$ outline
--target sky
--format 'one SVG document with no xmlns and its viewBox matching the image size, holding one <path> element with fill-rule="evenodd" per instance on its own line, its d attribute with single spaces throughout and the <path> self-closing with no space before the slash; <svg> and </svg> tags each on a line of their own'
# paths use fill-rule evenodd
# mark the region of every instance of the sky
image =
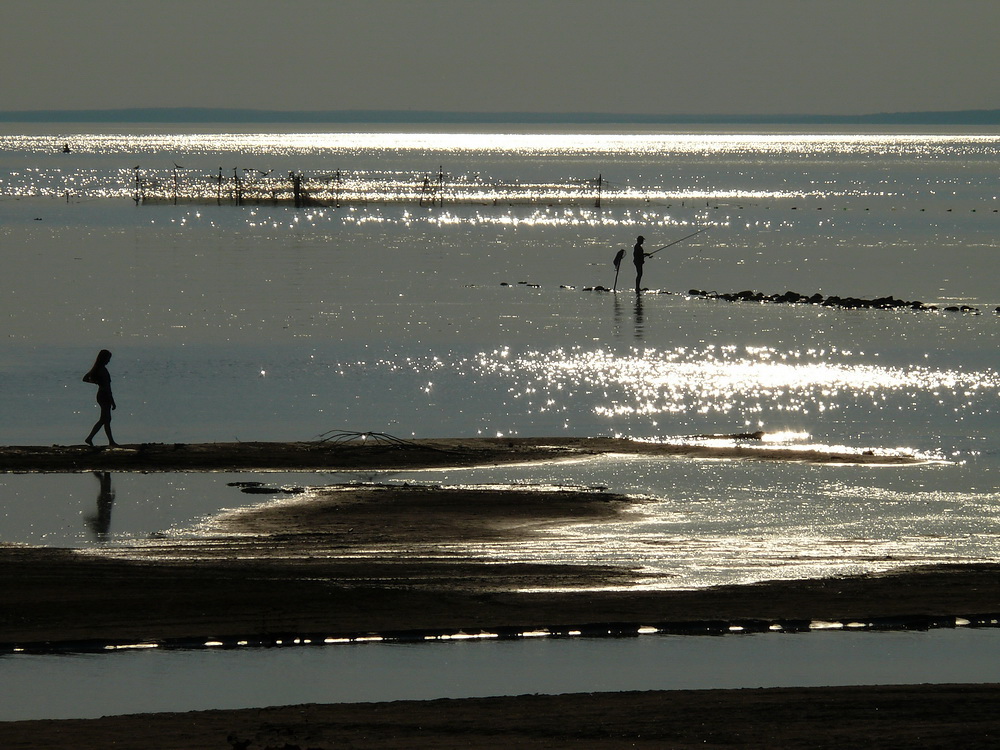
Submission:
<svg viewBox="0 0 1000 750">
<path fill-rule="evenodd" d="M 839 114 L 1000 108 L 1000 43 L 1000 2 L 991 0 L 4 0 L 0 16 L 0 110 L 148 107 L 232 107 L 285 110 L 380 110 L 665 114 Z"/>
</svg>

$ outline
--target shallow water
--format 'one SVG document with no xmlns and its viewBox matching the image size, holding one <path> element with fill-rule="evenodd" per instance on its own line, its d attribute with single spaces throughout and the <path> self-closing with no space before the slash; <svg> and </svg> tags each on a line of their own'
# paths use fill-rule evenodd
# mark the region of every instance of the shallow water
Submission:
<svg viewBox="0 0 1000 750">
<path fill-rule="evenodd" d="M 1000 130 L 635 131 L 474 133 L 239 131 L 223 128 L 2 125 L 0 129 L 0 312 L 5 324 L 0 352 L 0 439 L 6 444 L 78 444 L 96 418 L 92 389 L 79 381 L 101 347 L 114 351 L 115 437 L 122 443 L 311 439 L 332 429 L 385 432 L 402 437 L 608 435 L 655 438 L 765 430 L 782 444 L 911 451 L 934 460 L 918 466 L 873 467 L 621 458 L 500 469 L 343 475 L 114 474 L 104 486 L 94 474 L 0 477 L 0 541 L 71 547 L 126 546 L 151 536 L 195 534 L 200 520 L 224 508 L 261 502 L 225 485 L 234 478 L 303 485 L 358 480 L 475 484 L 531 483 L 600 486 L 640 497 L 635 514 L 617 523 L 574 527 L 531 543 L 462 551 L 483 558 L 613 562 L 668 576 L 666 585 L 682 586 L 871 571 L 907 564 L 998 559 L 999 297 Z M 996 630 L 919 633 L 580 640 L 363 646 L 236 652 L 116 653 L 98 657 L 0 657 L 0 719 L 87 716 L 138 711 L 534 692 L 781 685 L 997 681 Z M 686 297 L 692 289 L 899 298 L 980 308 L 983 315 L 844 310 L 810 306 L 735 304 Z M 298 210 L 288 205 L 231 205 L 238 175 L 245 186 L 300 170 L 311 183 L 333 187 L 338 169 L 345 184 L 369 197 Z M 616 295 L 582 290 L 615 282 L 611 258 L 643 233 L 651 251 L 697 229 L 708 230 L 651 258 L 644 284 L 673 294 L 634 295 L 631 264 L 624 262 Z M 420 206 L 412 191 L 441 171 L 444 205 Z M 167 196 L 159 205 L 135 205 L 135 191 Z M 173 185 L 194 202 L 171 204 Z M 595 207 L 598 174 L 605 193 Z"/>
<path fill-rule="evenodd" d="M 86 718 L 131 713 L 236 708 L 307 703 L 357 702 L 599 691 L 1000 682 L 1000 630 L 959 629 L 912 633 L 823 632 L 709 637 L 654 635 L 626 639 L 538 638 L 529 640 L 287 647 L 228 651 L 136 651 L 99 655 L 57 656 L 10 655 L 0 657 L 0 721 L 42 718 Z"/>
<path fill-rule="evenodd" d="M 0 516 L 3 520 L 0 542 L 64 548 L 99 548 L 194 531 L 201 520 L 226 509 L 266 501 L 267 497 L 244 494 L 230 483 L 249 481 L 247 474 L 221 472 L 148 474 L 140 473 L 85 472 L 69 474 L 34 474 L 0 475 Z M 356 476 L 328 474 L 275 474 L 255 475 L 270 486 L 283 487 L 352 481 Z"/>
<path fill-rule="evenodd" d="M 127 548 L 151 538 L 185 539 L 203 533 L 200 522 L 225 509 L 274 501 L 268 496 L 242 494 L 231 482 L 257 480 L 269 487 L 313 487 L 350 482 L 414 483 L 499 486 L 520 485 L 601 487 L 637 498 L 632 510 L 614 523 L 576 524 L 513 542 L 450 546 L 449 550 L 475 559 L 526 562 L 613 564 L 637 570 L 636 587 L 679 588 L 879 571 L 910 565 L 991 560 L 1000 556 L 1000 526 L 996 514 L 995 486 L 948 463 L 882 467 L 608 456 L 578 461 L 454 470 L 346 473 L 253 473 L 75 474 L 9 475 L 0 477 L 0 542 L 62 547 Z M 392 549 L 372 548 L 358 553 L 375 556 L 394 553 Z M 295 495 L 293 502 L 308 501 L 308 495 Z"/>
<path fill-rule="evenodd" d="M 597 485 L 656 498 L 631 523 L 575 532 L 551 547 L 568 559 L 615 559 L 678 572 L 678 581 L 703 582 L 864 571 L 907 562 L 995 560 L 1000 320 L 992 311 L 999 303 L 1000 132 L 987 131 L 639 131 L 466 133 L 234 132 L 223 129 L 5 126 L 0 131 L 0 244 L 7 272 L 0 284 L 6 339 L 0 350 L 2 440 L 9 444 L 79 443 L 97 414 L 91 389 L 79 381 L 99 348 L 114 350 L 115 430 L 120 443 L 312 439 L 332 429 L 385 432 L 401 437 L 611 435 L 661 439 L 762 429 L 787 445 L 910 451 L 938 461 L 919 467 L 778 466 L 762 463 L 604 460 L 561 467 L 445 474 L 449 483 L 531 481 Z M 318 182 L 340 170 L 370 191 L 398 190 L 444 171 L 444 206 L 375 199 L 296 210 L 289 205 L 134 204 L 135 165 L 145 185 L 172 188 L 175 163 L 182 194 L 223 175 L 299 171 Z M 4 478 L 5 539 L 74 546 L 90 544 L 97 480 L 90 475 L 64 480 Z M 206 513 L 241 501 L 209 479 L 116 477 L 111 543 L 186 527 Z M 735 304 L 686 297 L 689 289 L 881 296 L 979 307 L 982 315 L 844 310 L 807 305 Z M 582 291 L 614 280 L 611 257 L 641 232 L 652 250 L 698 227 L 708 230 L 648 260 L 644 282 L 674 294 L 633 294 L 630 263 L 624 263 L 617 295 Z M 470 202 L 458 188 L 515 185 L 537 191 L 514 201 Z M 579 191 L 599 173 L 606 184 L 601 209 Z"/>
</svg>

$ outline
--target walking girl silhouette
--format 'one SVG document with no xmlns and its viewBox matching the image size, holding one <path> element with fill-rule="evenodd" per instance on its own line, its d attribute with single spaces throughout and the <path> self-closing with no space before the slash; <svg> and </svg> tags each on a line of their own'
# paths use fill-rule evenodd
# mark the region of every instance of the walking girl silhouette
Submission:
<svg viewBox="0 0 1000 750">
<path fill-rule="evenodd" d="M 101 411 L 99 420 L 95 423 L 85 442 L 93 447 L 93 438 L 102 427 L 108 439 L 110 446 L 117 447 L 111 432 L 111 412 L 116 409 L 116 404 L 111 391 L 111 378 L 107 366 L 112 356 L 111 351 L 101 349 L 92 367 L 83 378 L 83 382 L 95 384 L 98 388 L 96 398 Z"/>
</svg>

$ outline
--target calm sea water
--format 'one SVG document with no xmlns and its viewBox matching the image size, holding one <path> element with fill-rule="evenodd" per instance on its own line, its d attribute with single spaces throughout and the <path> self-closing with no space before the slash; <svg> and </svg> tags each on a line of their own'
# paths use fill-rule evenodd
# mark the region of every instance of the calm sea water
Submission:
<svg viewBox="0 0 1000 750">
<path fill-rule="evenodd" d="M 680 586 L 873 570 L 924 562 L 996 559 L 1000 545 L 996 516 L 1000 306 L 1000 132 L 881 132 L 345 132 L 255 131 L 82 125 L 0 129 L 0 251 L 3 255 L 0 438 L 6 444 L 79 444 L 96 417 L 92 387 L 79 381 L 101 347 L 114 351 L 115 437 L 125 443 L 311 439 L 332 429 L 386 432 L 400 437 L 608 435 L 660 438 L 766 429 L 779 444 L 913 451 L 934 460 L 920 466 L 881 468 L 609 459 L 556 466 L 370 477 L 382 480 L 596 484 L 646 497 L 635 517 L 620 525 L 576 528 L 545 544 L 468 552 L 528 559 L 613 560 L 649 572 L 656 585 Z M 222 478 L 115 476 L 113 514 L 97 522 L 99 482 L 88 474 L 66 477 L 0 477 L 3 541 L 78 546 L 124 542 L 163 532 L 180 533 L 216 510 L 245 502 Z M 687 297 L 690 288 L 897 298 L 978 308 L 982 314 L 840 310 L 815 306 L 733 304 Z M 630 262 L 623 263 L 617 295 L 583 290 L 614 283 L 613 255 L 643 234 L 651 250 L 703 228 L 704 232 L 649 259 L 644 280 L 653 292 L 635 296 Z M 301 173 L 326 203 L 297 209 L 288 202 L 236 205 L 236 192 L 257 189 L 287 199 L 291 172 Z"/>
</svg>

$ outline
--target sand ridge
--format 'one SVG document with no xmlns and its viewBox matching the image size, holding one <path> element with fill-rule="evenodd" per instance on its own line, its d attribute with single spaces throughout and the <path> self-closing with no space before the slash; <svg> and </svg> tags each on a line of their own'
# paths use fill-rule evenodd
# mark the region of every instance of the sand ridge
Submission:
<svg viewBox="0 0 1000 750">
<path fill-rule="evenodd" d="M 491 465 L 558 460 L 610 454 L 639 456 L 769 460 L 874 465 L 901 465 L 921 463 L 925 460 L 907 453 L 866 450 L 823 450 L 769 445 L 758 440 L 719 435 L 719 439 L 732 438 L 729 445 L 704 440 L 708 436 L 668 442 L 653 442 L 610 437 L 474 438 L 428 439 L 391 442 L 372 440 L 342 441 L 143 444 L 125 445 L 115 448 L 80 446 L 0 446 L 0 472 L 157 471 L 323 470 L 410 469 Z"/>
</svg>

